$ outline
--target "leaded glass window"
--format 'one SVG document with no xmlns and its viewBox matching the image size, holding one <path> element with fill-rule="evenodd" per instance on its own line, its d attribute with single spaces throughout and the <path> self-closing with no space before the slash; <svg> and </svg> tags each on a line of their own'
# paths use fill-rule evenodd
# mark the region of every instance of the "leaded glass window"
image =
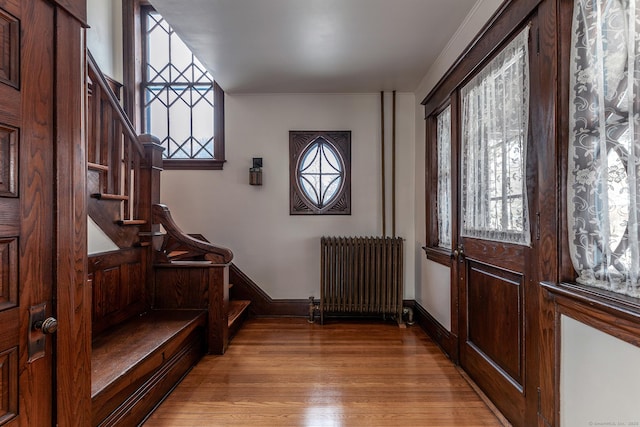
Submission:
<svg viewBox="0 0 640 427">
<path fill-rule="evenodd" d="M 215 127 L 220 124 L 215 117 L 216 102 L 221 98 L 216 96 L 216 89 L 220 90 L 211 75 L 162 16 L 150 8 L 146 8 L 144 15 L 144 54 L 145 62 L 143 72 L 143 102 L 145 131 L 158 137 L 165 149 L 163 155 L 166 160 L 223 160 L 223 150 L 216 139 L 220 134 Z"/>
<path fill-rule="evenodd" d="M 321 209 L 332 201 L 337 194 L 344 181 L 344 167 L 339 155 L 333 147 L 323 138 L 317 138 L 306 150 L 302 155 L 298 170 L 298 181 L 305 194 L 309 200 Z"/>
<path fill-rule="evenodd" d="M 291 175 L 290 214 L 350 214 L 350 132 L 324 132 L 290 131 Z"/>
</svg>

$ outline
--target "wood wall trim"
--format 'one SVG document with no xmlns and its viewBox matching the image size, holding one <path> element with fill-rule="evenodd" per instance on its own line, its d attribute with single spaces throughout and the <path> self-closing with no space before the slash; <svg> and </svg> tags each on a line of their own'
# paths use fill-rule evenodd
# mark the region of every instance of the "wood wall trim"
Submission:
<svg viewBox="0 0 640 427">
<path fill-rule="evenodd" d="M 231 263 L 229 271 L 229 283 L 234 286 L 230 289 L 231 299 L 246 300 L 250 300 L 251 304 L 249 308 L 251 314 L 260 317 L 309 317 L 309 300 L 305 299 L 273 299 L 265 292 L 248 276 L 238 268 L 235 264 Z"/>
<path fill-rule="evenodd" d="M 412 306 L 414 310 L 414 319 L 416 322 L 434 342 L 436 342 L 443 351 L 454 363 L 458 364 L 458 336 L 450 332 L 443 326 L 423 307 L 417 301 L 406 301 L 405 306 Z"/>
<path fill-rule="evenodd" d="M 140 0 L 122 0 L 123 50 L 123 86 L 124 110 L 138 132 L 142 129 L 140 120 L 139 89 L 138 84 L 141 80 L 141 46 L 139 34 L 141 30 L 140 15 Z"/>
<path fill-rule="evenodd" d="M 55 20 L 56 85 L 55 90 L 55 146 L 56 204 L 50 207 L 55 213 L 56 246 L 55 250 L 56 314 L 60 327 L 56 336 L 56 367 L 54 391 L 56 396 L 57 414 L 56 425 L 90 425 L 91 403 L 91 385 L 90 381 L 91 363 L 91 288 L 87 282 L 87 219 L 86 180 L 87 174 L 85 117 L 86 78 L 85 31 L 82 27 L 86 13 L 86 2 L 81 0 L 58 1 L 69 13 L 56 13 Z"/>
<path fill-rule="evenodd" d="M 554 349 L 553 356 L 549 362 L 553 364 L 553 382 L 548 385 L 553 387 L 553 404 L 555 408 L 551 417 L 546 417 L 553 420 L 552 425 L 560 426 L 560 374 L 561 352 L 561 319 L 564 315 L 604 333 L 615 337 L 640 348 L 640 301 L 611 292 L 568 283 L 555 284 L 557 283 L 541 282 L 546 301 L 552 308 L 547 316 L 554 325 L 555 332 L 552 336 Z"/>
<path fill-rule="evenodd" d="M 596 329 L 625 341 L 640 348 L 640 302 L 636 299 L 611 292 L 579 285 L 566 283 L 558 284 L 543 282 L 542 285 L 546 292 L 546 297 L 555 304 L 556 312 L 567 315 Z"/>
<path fill-rule="evenodd" d="M 446 99 L 470 74 L 483 65 L 485 61 L 503 45 L 495 41 L 505 41 L 543 0 L 506 0 L 469 45 L 462 53 L 437 84 L 429 93 L 422 102 L 425 107 L 426 117 L 439 107 Z"/>
<path fill-rule="evenodd" d="M 89 26 L 87 22 L 87 4 L 86 0 L 49 0 L 56 4 L 59 7 L 63 9 L 75 19 L 81 23 L 83 27 L 88 28 Z"/>
</svg>

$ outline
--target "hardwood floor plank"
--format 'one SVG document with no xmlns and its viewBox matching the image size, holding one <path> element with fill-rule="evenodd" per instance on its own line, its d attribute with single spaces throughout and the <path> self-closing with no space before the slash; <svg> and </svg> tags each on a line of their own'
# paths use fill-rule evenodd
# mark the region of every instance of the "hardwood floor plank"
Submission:
<svg viewBox="0 0 640 427">
<path fill-rule="evenodd" d="M 144 425 L 148 427 L 175 426 L 354 426 L 382 427 L 400 426 L 501 426 L 500 422 L 436 345 L 417 327 L 401 329 L 395 324 L 351 322 L 328 323 L 324 325 L 310 324 L 304 319 L 254 319 L 245 323 L 224 356 L 207 356 L 197 365 Z"/>
</svg>

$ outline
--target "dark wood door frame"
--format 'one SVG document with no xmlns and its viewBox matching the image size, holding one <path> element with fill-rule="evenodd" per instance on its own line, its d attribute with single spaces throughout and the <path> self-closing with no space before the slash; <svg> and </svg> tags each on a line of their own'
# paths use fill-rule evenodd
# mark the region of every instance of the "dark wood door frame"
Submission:
<svg viewBox="0 0 640 427">
<path fill-rule="evenodd" d="M 85 309 L 88 300 L 73 292 L 86 289 L 86 237 L 84 141 L 83 137 L 85 84 L 84 69 L 84 25 L 86 4 L 85 0 L 0 0 L 2 59 L 0 69 L 0 160 L 3 173 L 0 186 L 0 234 L 2 238 L 0 315 L 2 328 L 0 358 L 3 380 L 1 385 L 0 422 L 16 422 L 21 425 L 88 425 L 83 414 L 90 413 L 89 354 L 90 336 L 82 333 L 82 326 L 91 324 Z M 45 316 L 58 317 L 58 335 L 42 335 L 32 314 L 39 308 Z"/>
<path fill-rule="evenodd" d="M 85 42 L 86 0 L 57 0 L 55 39 L 56 61 L 54 70 L 56 78 L 55 93 L 55 175 L 56 179 L 55 196 L 55 250 L 56 314 L 59 324 L 56 340 L 55 380 L 56 416 L 58 425 L 91 425 L 91 287 L 87 280 L 87 198 L 86 182 L 87 170 L 86 147 L 86 51 Z"/>
</svg>

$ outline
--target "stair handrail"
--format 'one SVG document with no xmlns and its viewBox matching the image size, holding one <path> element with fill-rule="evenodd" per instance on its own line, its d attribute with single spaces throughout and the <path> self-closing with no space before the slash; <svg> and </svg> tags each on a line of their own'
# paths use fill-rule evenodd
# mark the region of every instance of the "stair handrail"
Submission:
<svg viewBox="0 0 640 427">
<path fill-rule="evenodd" d="M 89 72 L 94 74 L 98 79 L 92 79 L 92 82 L 99 85 L 101 90 L 105 93 L 109 95 L 107 98 L 111 107 L 116 114 L 118 119 L 123 126 L 123 129 L 138 151 L 143 158 L 145 154 L 144 146 L 140 141 L 137 133 L 134 128 L 134 127 L 107 81 L 105 76 L 100 69 L 92 54 L 87 49 L 87 59 Z"/>
<path fill-rule="evenodd" d="M 170 262 L 170 246 L 180 247 L 188 251 L 190 256 L 201 256 L 206 260 L 216 263 L 223 264 L 229 264 L 233 259 L 233 253 L 230 249 L 197 239 L 182 231 L 172 218 L 169 208 L 163 204 L 154 204 L 152 208 L 153 222 L 161 224 L 165 230 L 168 238 L 166 238 L 160 251 L 164 259 L 161 261 Z"/>
</svg>

